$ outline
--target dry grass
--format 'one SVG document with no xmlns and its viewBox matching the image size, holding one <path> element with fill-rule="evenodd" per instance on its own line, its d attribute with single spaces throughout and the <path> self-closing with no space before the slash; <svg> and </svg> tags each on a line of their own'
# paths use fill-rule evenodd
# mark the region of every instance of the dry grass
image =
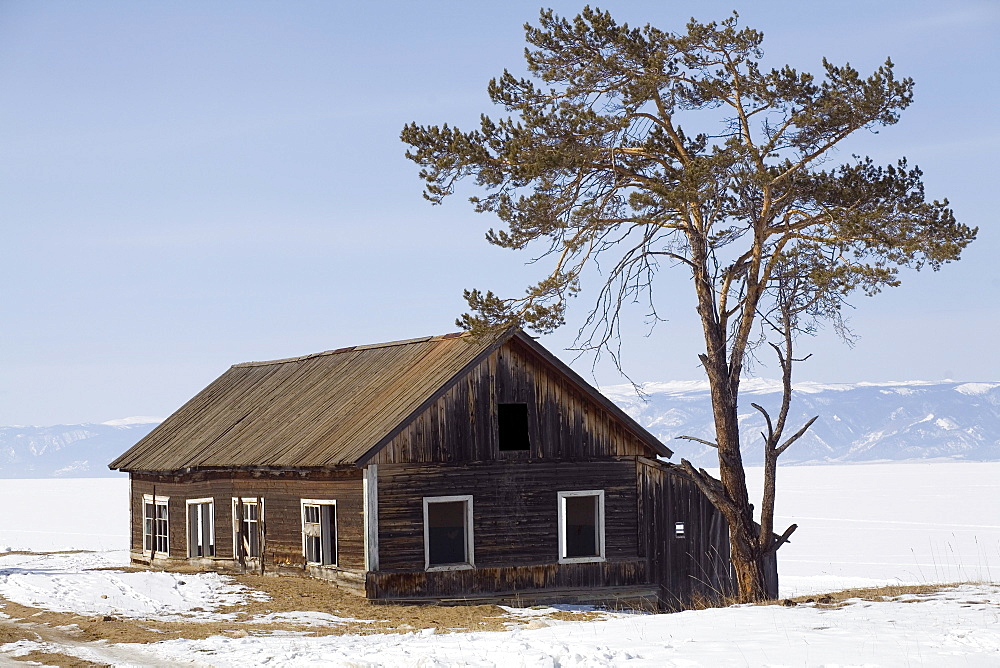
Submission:
<svg viewBox="0 0 1000 668">
<path fill-rule="evenodd" d="M 49 666 L 58 666 L 61 668 L 89 668 L 96 667 L 103 668 L 108 664 L 96 663 L 64 654 L 36 651 L 14 657 L 14 660 Z"/>
<path fill-rule="evenodd" d="M 802 596 L 765 602 L 769 605 L 776 605 L 793 606 L 803 604 L 812 604 L 818 607 L 824 607 L 833 608 L 847 605 L 854 600 L 859 600 L 873 602 L 881 602 L 895 600 L 904 596 L 914 596 L 922 598 L 909 599 L 905 602 L 918 602 L 923 598 L 929 597 L 937 593 L 953 589 L 963 583 L 952 584 L 894 585 L 880 587 L 849 589 L 820 595 Z"/>
<path fill-rule="evenodd" d="M 780 599 L 761 601 L 757 605 L 781 605 L 789 607 L 800 605 L 812 605 L 819 607 L 835 608 L 847 605 L 854 600 L 874 602 L 894 601 L 904 596 L 915 596 L 920 598 L 907 599 L 902 602 L 918 602 L 937 593 L 952 589 L 965 583 L 948 583 L 950 584 L 891 585 L 880 587 L 848 589 L 824 594 L 816 594 Z M 721 596 L 715 597 L 695 595 L 692 600 L 682 608 L 686 610 L 698 610 L 731 606 L 740 604 L 738 598 Z"/>
</svg>

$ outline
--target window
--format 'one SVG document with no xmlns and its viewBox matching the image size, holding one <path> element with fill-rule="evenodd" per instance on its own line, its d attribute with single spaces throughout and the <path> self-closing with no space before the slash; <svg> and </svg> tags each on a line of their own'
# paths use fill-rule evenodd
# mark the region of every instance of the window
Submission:
<svg viewBox="0 0 1000 668">
<path fill-rule="evenodd" d="M 168 554 L 168 497 L 143 495 L 143 546 L 145 552 L 156 552 Z"/>
<path fill-rule="evenodd" d="M 187 511 L 188 557 L 215 557 L 214 508 L 214 499 L 208 498 L 206 499 L 190 499 L 186 501 Z"/>
<path fill-rule="evenodd" d="M 605 552 L 604 527 L 604 490 L 587 490 L 585 491 L 569 491 L 557 493 L 558 509 L 559 563 L 603 561 Z"/>
<path fill-rule="evenodd" d="M 237 558 L 259 558 L 261 554 L 262 530 L 260 521 L 262 516 L 262 509 L 257 497 L 233 499 L 234 553 Z"/>
<path fill-rule="evenodd" d="M 473 503 L 471 495 L 459 496 L 427 497 L 423 498 L 424 520 L 425 566 L 429 570 L 452 570 L 474 567 L 473 518 Z"/>
<path fill-rule="evenodd" d="M 499 403 L 497 407 L 498 433 L 498 446 L 500 451 L 530 451 L 528 420 L 528 407 L 526 403 Z"/>
<path fill-rule="evenodd" d="M 302 499 L 302 527 L 303 553 L 308 564 L 325 565 L 337 565 L 336 502 L 331 500 L 320 501 Z"/>
<path fill-rule="evenodd" d="M 684 522 L 675 522 L 675 538 L 685 538 L 685 526 Z"/>
</svg>

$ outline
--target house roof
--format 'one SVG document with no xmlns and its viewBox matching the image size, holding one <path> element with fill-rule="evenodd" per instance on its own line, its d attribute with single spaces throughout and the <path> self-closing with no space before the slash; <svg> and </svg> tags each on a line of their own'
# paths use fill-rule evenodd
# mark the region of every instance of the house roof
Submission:
<svg viewBox="0 0 1000 668">
<path fill-rule="evenodd" d="M 517 337 L 623 422 L 626 427 L 658 454 L 670 456 L 671 451 L 565 365 L 520 330 L 510 330 L 492 340 L 476 341 L 462 333 L 338 349 L 295 358 L 236 364 L 108 466 L 113 469 L 133 471 L 176 471 L 200 468 L 317 468 L 363 464 L 404 426 L 509 338 Z"/>
</svg>

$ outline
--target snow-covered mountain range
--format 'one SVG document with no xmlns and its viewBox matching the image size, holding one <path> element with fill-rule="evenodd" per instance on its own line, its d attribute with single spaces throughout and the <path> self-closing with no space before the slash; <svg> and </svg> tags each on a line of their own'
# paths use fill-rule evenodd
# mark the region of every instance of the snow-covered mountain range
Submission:
<svg viewBox="0 0 1000 668">
<path fill-rule="evenodd" d="M 96 477 L 117 476 L 122 474 L 108 470 L 107 464 L 152 430 L 162 419 L 152 417 L 132 417 L 103 423 L 45 426 L 0 426 L 0 478 Z"/>
<path fill-rule="evenodd" d="M 829 384 L 803 383 L 794 385 L 793 402 L 785 434 L 792 434 L 812 416 L 820 416 L 807 433 L 781 456 L 780 464 L 860 462 L 941 458 L 974 461 L 1000 461 L 1000 383 L 965 383 L 949 381 L 912 381 L 887 383 Z M 606 386 L 601 390 L 673 450 L 677 461 L 683 457 L 701 466 L 717 466 L 715 449 L 687 440 L 679 440 L 675 437 L 686 434 L 714 442 L 713 421 L 707 382 L 646 383 L 641 388 L 646 397 L 639 397 L 631 385 Z M 752 378 L 741 385 L 740 419 L 744 457 L 747 464 L 762 463 L 761 432 L 765 427 L 764 417 L 749 404 L 758 403 L 776 417 L 782 395 L 779 381 Z"/>
<path fill-rule="evenodd" d="M 1000 461 L 1000 382 L 976 383 L 912 381 L 895 383 L 797 384 L 787 433 L 794 433 L 810 416 L 820 416 L 807 434 L 783 454 L 781 464 L 826 463 L 942 459 L 977 461 Z M 0 478 L 93 477 L 120 475 L 105 466 L 155 427 L 160 419 L 139 417 L 94 424 L 64 425 L 40 427 L 0 427 Z M 685 458 L 700 466 L 716 466 L 715 449 L 675 437 L 685 434 L 714 441 L 712 414 L 706 382 L 644 383 L 640 397 L 631 385 L 605 386 L 602 391 L 675 451 L 674 461 Z M 761 460 L 760 435 L 765 420 L 749 403 L 758 403 L 775 415 L 780 401 L 780 383 L 764 379 L 744 380 L 741 392 L 741 415 L 745 462 L 757 465 Z"/>
</svg>

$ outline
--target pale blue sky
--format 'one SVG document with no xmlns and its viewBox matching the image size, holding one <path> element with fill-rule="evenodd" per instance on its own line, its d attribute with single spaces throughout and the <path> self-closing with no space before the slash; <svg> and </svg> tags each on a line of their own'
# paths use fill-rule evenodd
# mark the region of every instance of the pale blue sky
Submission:
<svg viewBox="0 0 1000 668">
<path fill-rule="evenodd" d="M 535 275 L 516 254 L 488 246 L 482 235 L 495 221 L 475 214 L 460 197 L 434 208 L 421 199 L 416 167 L 404 159 L 398 131 L 409 121 L 471 125 L 488 106 L 485 83 L 504 69 L 522 67 L 523 22 L 536 20 L 536 2 L 61 2 L 3 0 L 0 5 L 0 424 L 53 424 L 170 413 L 234 362 L 290 356 L 350 345 L 454 331 L 464 286 L 518 293 Z M 766 61 L 818 72 L 822 56 L 870 71 L 891 55 L 900 74 L 916 78 L 916 100 L 898 125 L 850 146 L 885 163 L 904 155 L 924 169 L 929 197 L 950 197 L 959 219 L 982 230 L 962 261 L 939 272 L 904 276 L 904 286 L 874 299 L 859 299 L 851 320 L 862 340 L 850 350 L 828 332 L 802 344 L 814 356 L 797 370 L 797 379 L 836 382 L 919 379 L 999 380 L 997 342 L 1000 245 L 994 219 L 1000 71 L 1000 5 L 994 1 L 760 2 L 603 2 L 618 20 L 679 31 L 691 14 L 702 20 L 722 19 L 735 7 L 745 24 L 764 30 Z M 670 318 L 647 339 L 639 326 L 627 332 L 625 367 L 636 380 L 698 379 L 698 338 L 686 275 L 681 270 L 661 278 Z M 541 340 L 566 360 L 573 329 Z M 622 382 L 611 369 L 599 365 L 593 375 L 602 384 Z M 545 4 L 573 16 L 583 4 L 556 2 Z M 586 292 L 570 316 L 584 315 Z M 573 365 L 589 377 L 588 360 Z"/>
</svg>

